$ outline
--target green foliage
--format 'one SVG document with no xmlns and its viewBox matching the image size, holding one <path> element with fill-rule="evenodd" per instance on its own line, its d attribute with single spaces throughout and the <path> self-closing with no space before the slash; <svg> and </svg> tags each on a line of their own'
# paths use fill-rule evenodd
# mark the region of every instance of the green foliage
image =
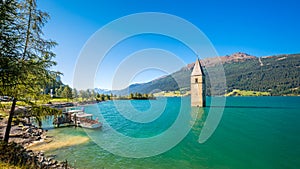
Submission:
<svg viewBox="0 0 300 169">
<path fill-rule="evenodd" d="M 243 62 L 230 63 L 224 64 L 224 67 L 226 75 L 228 90 L 229 93 L 234 89 L 238 89 L 252 91 L 270 92 L 272 96 L 273 95 L 282 95 L 291 94 L 300 95 L 299 85 L 300 86 L 300 54 L 295 54 L 293 55 L 282 55 L 274 57 L 261 58 L 263 65 L 261 66 L 258 59 L 254 59 Z"/>
<path fill-rule="evenodd" d="M 53 98 L 49 100 L 49 101 L 53 103 L 54 102 L 65 102 L 69 101 L 65 98 Z"/>
<path fill-rule="evenodd" d="M 5 1 L 1 1 L 0 11 L 1 21 L 0 45 L 1 49 L 0 56 L 0 95 L 5 96 L 10 96 L 13 100 L 6 129 L 4 141 L 8 141 L 12 118 L 14 114 L 15 105 L 18 100 L 21 100 L 33 103 L 32 100 L 36 100 L 43 96 L 44 89 L 49 83 L 53 82 L 59 73 L 51 70 L 52 65 L 53 66 L 57 64 L 53 60 L 55 54 L 50 50 L 56 45 L 55 41 L 44 39 L 42 29 L 49 18 L 48 14 L 38 9 L 37 10 L 36 0 L 9 0 Z"/>
<path fill-rule="evenodd" d="M 75 89 L 72 89 L 72 95 L 75 100 L 77 100 L 79 96 L 77 89 L 73 88 Z"/>
<path fill-rule="evenodd" d="M 102 101 L 111 100 L 114 98 L 110 96 L 112 95 L 105 94 L 107 95 L 103 94 L 97 94 L 96 96 L 96 100 L 98 101 Z"/>
<path fill-rule="evenodd" d="M 11 87 L 17 83 L 17 77 L 19 77 L 18 72 L 18 65 L 12 63 L 18 61 L 18 55 L 20 54 L 17 47 L 18 45 L 20 36 L 18 34 L 18 28 L 17 24 L 15 20 L 18 16 L 17 11 L 17 2 L 13 0 L 14 1 L 1 1 L 0 12 L 1 19 L 0 21 L 1 25 L 0 40 L 0 81 L 1 88 L 0 89 L 0 95 L 4 95 L 11 94 L 13 91 Z"/>
<path fill-rule="evenodd" d="M 42 125 L 42 120 L 43 120 L 53 115 L 56 116 L 60 115 L 62 113 L 61 110 L 59 110 L 45 106 L 39 105 L 33 105 L 29 108 L 28 113 L 29 111 L 29 116 L 34 117 L 35 117 L 35 118 L 38 123 L 39 127 L 43 126 Z"/>
<path fill-rule="evenodd" d="M 61 96 L 65 98 L 70 99 L 72 98 L 72 89 L 67 85 L 65 86 L 64 87 L 64 88 L 61 94 Z"/>
<path fill-rule="evenodd" d="M 42 28 L 50 16 L 46 13 L 41 11 L 36 8 L 36 1 L 34 0 L 20 1 L 10 0 L 8 1 L 1 1 L 1 39 L 0 44 L 1 48 L 0 59 L 0 72 L 1 76 L 0 81 L 0 95 L 4 95 L 14 97 L 19 99 L 29 97 L 37 97 L 48 83 L 54 80 L 54 77 L 59 73 L 50 70 L 52 66 L 56 64 L 52 59 L 53 59 L 55 55 L 51 50 L 56 44 L 55 42 L 43 38 Z"/>
<path fill-rule="evenodd" d="M 155 99 L 154 95 L 153 94 L 149 94 L 145 93 L 144 94 L 136 92 L 137 93 L 130 93 L 127 97 L 128 99 L 139 100 L 154 99 Z"/>
<path fill-rule="evenodd" d="M 233 91 L 226 94 L 225 96 L 269 96 L 272 95 L 268 92 L 263 92 L 253 91 L 249 91 L 234 89 Z"/>
<path fill-rule="evenodd" d="M 55 88 L 55 93 L 56 97 L 62 97 L 62 93 L 64 89 L 64 86 L 62 85 L 57 88 Z"/>
<path fill-rule="evenodd" d="M 79 93 L 79 97 L 80 97 L 84 100 L 91 98 L 90 97 L 88 90 L 80 90 Z"/>
</svg>

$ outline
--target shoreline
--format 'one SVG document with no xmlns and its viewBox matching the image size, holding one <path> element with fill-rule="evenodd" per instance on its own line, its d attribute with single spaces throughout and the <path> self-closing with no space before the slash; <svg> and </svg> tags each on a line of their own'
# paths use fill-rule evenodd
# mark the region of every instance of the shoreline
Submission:
<svg viewBox="0 0 300 169">
<path fill-rule="evenodd" d="M 1 155 L 2 156 L 18 159 L 14 161 L 21 161 L 21 164 L 17 163 L 17 164 L 13 163 L 12 165 L 35 165 L 36 167 L 47 168 L 65 168 L 72 169 L 72 167 L 68 166 L 68 162 L 66 162 L 55 160 L 55 155 L 49 157 L 45 155 L 43 150 L 37 151 L 30 149 L 31 146 L 41 143 L 48 143 L 53 141 L 52 137 L 49 137 L 47 134 L 48 131 L 38 127 L 30 123 L 26 123 L 20 126 L 21 122 L 17 126 L 17 124 L 12 125 L 10 134 L 9 143 L 6 143 L 1 140 Z M 0 120 L 1 130 L 2 135 L 5 131 L 7 122 L 5 118 Z M 11 161 L 6 161 L 7 159 L 3 159 L 0 161 L 7 163 L 11 163 Z M 19 151 L 17 155 L 14 155 L 15 151 Z M 19 150 L 13 150 L 17 148 Z"/>
<path fill-rule="evenodd" d="M 1 115 L 0 122 L 0 132 L 1 144 L 13 145 L 17 145 L 17 147 L 21 147 L 23 153 L 20 157 L 16 157 L 12 153 L 5 156 L 14 156 L 14 158 L 20 158 L 23 163 L 24 160 L 27 164 L 20 164 L 25 166 L 29 163 L 38 167 L 55 168 L 63 168 L 72 169 L 72 167 L 68 165 L 68 161 L 59 161 L 55 159 L 56 155 L 45 156 L 44 152 L 50 149 L 48 147 L 56 148 L 67 147 L 88 142 L 90 138 L 81 138 L 77 137 L 75 143 L 70 140 L 65 144 L 61 143 L 59 144 L 55 143 L 55 136 L 49 136 L 47 129 L 40 128 L 36 126 L 30 121 L 26 117 L 21 118 L 20 116 L 17 120 L 13 121 L 10 133 L 9 144 L 2 141 L 4 136 L 7 124 L 7 118 L 2 116 Z M 56 109 L 61 110 L 67 107 L 78 106 L 85 106 L 94 104 L 99 103 L 96 101 L 86 101 L 82 102 L 67 102 L 59 103 L 43 104 L 43 106 L 48 106 Z M 26 107 L 21 106 L 17 106 L 16 108 L 26 112 Z M 1 159 L 2 162 L 6 163 L 10 163 L 10 161 L 6 161 L 6 159 Z M 1 156 L 5 154 L 1 149 Z M 44 146 L 44 148 L 35 148 L 40 146 Z M 14 165 L 21 165 L 19 164 L 11 164 Z M 30 162 L 27 161 L 30 160 Z"/>
<path fill-rule="evenodd" d="M 48 130 L 41 127 L 41 128 L 37 127 L 30 119 L 29 121 L 27 117 L 20 117 L 15 121 L 13 121 L 10 133 L 9 142 L 8 144 L 16 144 L 22 147 L 28 156 L 35 158 L 40 160 L 33 163 L 37 163 L 41 166 L 45 166 L 49 168 L 64 168 L 68 165 L 67 162 L 55 160 L 56 155 L 45 156 L 44 152 L 49 150 L 63 148 L 85 143 L 91 140 L 87 137 L 81 137 L 77 136 L 73 137 L 71 135 L 69 140 L 59 140 L 59 138 L 54 135 L 48 135 Z M 86 106 L 96 104 L 101 101 L 97 101 L 93 100 L 92 101 L 74 102 L 56 102 L 48 104 L 42 104 L 42 106 L 45 106 L 60 110 L 62 110 L 67 107 L 82 106 Z M 5 132 L 7 124 L 7 118 L 1 116 L 0 121 L 0 138 L 3 139 Z M 17 106 L 15 110 L 19 109 L 21 112 L 25 112 L 27 108 L 23 106 Z M 71 167 L 67 167 L 68 169 L 72 169 Z M 52 130 L 56 130 L 55 128 Z"/>
</svg>

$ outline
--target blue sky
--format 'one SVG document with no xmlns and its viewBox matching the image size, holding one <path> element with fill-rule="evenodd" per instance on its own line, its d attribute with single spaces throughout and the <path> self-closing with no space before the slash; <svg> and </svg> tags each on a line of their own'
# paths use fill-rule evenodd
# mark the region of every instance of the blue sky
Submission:
<svg viewBox="0 0 300 169">
<path fill-rule="evenodd" d="M 263 1 L 249 0 L 245 1 L 239 0 L 225 0 L 227 1 L 208 0 L 204 1 L 200 0 L 112 0 L 108 1 L 100 0 L 88 1 L 70 0 L 40 0 L 38 3 L 40 9 L 47 11 L 50 15 L 51 19 L 46 25 L 44 29 L 45 36 L 54 40 L 59 44 L 54 50 L 57 55 L 56 60 L 58 64 L 56 68 L 65 74 L 62 78 L 63 82 L 72 86 L 74 67 L 81 50 L 88 39 L 98 30 L 106 24 L 114 20 L 127 15 L 142 12 L 159 12 L 171 14 L 185 19 L 198 27 L 209 39 L 216 49 L 220 56 L 234 53 L 239 51 L 248 53 L 257 56 L 262 56 L 278 54 L 299 53 L 300 49 L 299 44 L 300 34 L 299 11 L 300 3 L 296 0 L 287 0 L 283 1 L 275 0 L 261 0 Z M 140 37 L 136 37 L 126 41 L 127 45 L 121 49 L 122 53 L 128 53 L 145 48 L 151 48 L 156 47 L 171 50 L 173 46 L 173 52 L 180 55 L 180 49 L 187 52 L 181 55 L 181 59 L 186 63 L 192 63 L 196 58 L 184 47 L 175 41 L 165 37 L 146 35 Z M 95 82 L 95 87 L 106 88 L 111 88 L 111 78 L 118 62 L 127 56 L 118 56 L 111 54 L 111 56 L 106 58 L 105 66 L 99 68 L 99 73 L 101 68 L 106 70 L 104 74 L 98 73 Z M 136 76 L 132 81 L 132 83 L 149 81 L 167 73 L 155 70 L 150 70 Z"/>
</svg>

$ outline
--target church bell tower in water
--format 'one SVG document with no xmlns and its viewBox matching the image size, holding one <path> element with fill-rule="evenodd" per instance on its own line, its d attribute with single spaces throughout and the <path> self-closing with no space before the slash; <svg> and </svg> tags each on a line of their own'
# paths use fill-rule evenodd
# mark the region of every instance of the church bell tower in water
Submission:
<svg viewBox="0 0 300 169">
<path fill-rule="evenodd" d="M 206 105 L 206 95 L 205 90 L 206 92 L 205 81 L 205 76 L 202 69 L 201 64 L 198 58 L 197 59 L 191 75 L 191 106 L 200 107 L 205 107 Z"/>
</svg>

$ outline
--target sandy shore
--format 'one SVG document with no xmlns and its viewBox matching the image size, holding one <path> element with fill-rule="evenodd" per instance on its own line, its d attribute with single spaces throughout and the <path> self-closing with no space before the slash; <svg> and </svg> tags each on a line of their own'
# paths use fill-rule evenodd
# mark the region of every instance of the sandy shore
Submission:
<svg viewBox="0 0 300 169">
<path fill-rule="evenodd" d="M 64 139 L 63 140 L 55 139 L 55 137 L 53 137 L 51 141 L 47 140 L 48 141 L 42 141 L 33 143 L 26 147 L 28 149 L 35 151 L 46 151 L 53 150 L 57 149 L 62 148 L 79 145 L 80 144 L 86 143 L 90 140 L 88 137 L 80 136 L 69 136 L 71 137 L 67 137 Z"/>
</svg>

